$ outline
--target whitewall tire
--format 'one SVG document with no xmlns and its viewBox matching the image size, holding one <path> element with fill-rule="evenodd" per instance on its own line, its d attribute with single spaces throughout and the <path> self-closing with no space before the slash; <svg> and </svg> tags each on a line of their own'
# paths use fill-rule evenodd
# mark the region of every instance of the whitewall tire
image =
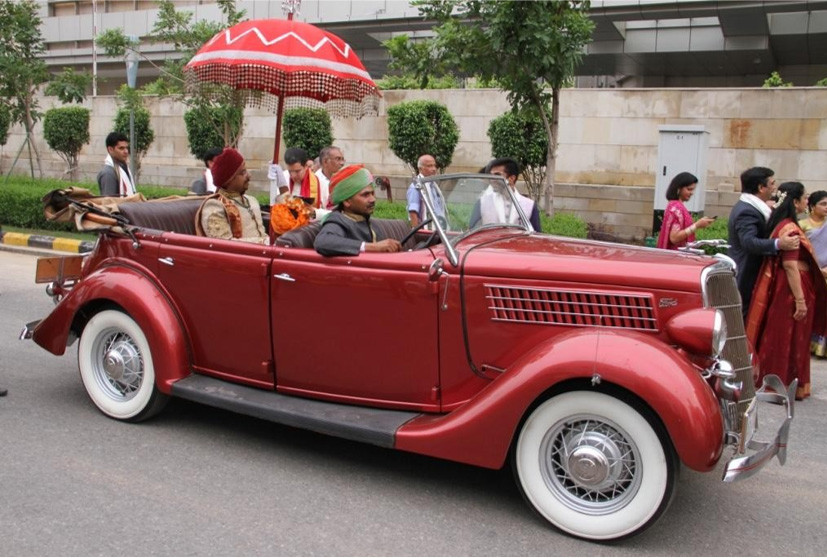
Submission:
<svg viewBox="0 0 827 558">
<path fill-rule="evenodd" d="M 139 325 L 125 313 L 115 310 L 104 310 L 93 316 L 86 325 L 80 339 L 78 354 L 80 374 L 88 395 L 101 412 L 115 419 L 136 422 L 146 419 L 160 411 L 168 398 L 156 389 L 153 358 L 148 341 Z"/>
<path fill-rule="evenodd" d="M 562 531 L 590 540 L 612 540 L 630 536 L 641 531 L 653 523 L 668 507 L 674 492 L 679 463 L 670 443 L 661 437 L 647 418 L 624 401 L 604 393 L 585 391 L 574 391 L 558 395 L 547 400 L 531 412 L 520 430 L 513 456 L 515 475 L 525 498 L 540 515 Z"/>
</svg>

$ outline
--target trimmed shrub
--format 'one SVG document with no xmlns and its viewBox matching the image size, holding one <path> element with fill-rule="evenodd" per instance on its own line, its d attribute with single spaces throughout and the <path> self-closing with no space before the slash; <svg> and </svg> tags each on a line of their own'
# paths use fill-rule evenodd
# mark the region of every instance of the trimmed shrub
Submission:
<svg viewBox="0 0 827 558">
<path fill-rule="evenodd" d="M 542 231 L 546 233 L 561 236 L 575 238 L 587 238 L 588 232 L 588 224 L 575 214 L 560 212 L 555 212 L 554 217 L 549 217 L 541 211 L 540 216 Z"/>
<path fill-rule="evenodd" d="M 282 135 L 285 148 L 298 147 L 304 149 L 310 158 L 315 159 L 323 148 L 333 143 L 332 127 L 329 114 L 323 109 L 307 108 L 288 109 L 284 113 L 282 127 Z"/>
<path fill-rule="evenodd" d="M 216 106 L 192 108 L 184 113 L 184 118 L 188 139 L 190 151 L 197 159 L 202 160 L 205 152 L 211 148 L 236 147 L 243 123 L 243 111 L 236 107 L 223 107 Z M 228 143 L 228 138 L 235 138 L 235 144 Z"/>
<path fill-rule="evenodd" d="M 522 176 L 527 186 L 529 194 L 535 201 L 539 200 L 546 171 L 546 162 L 548 151 L 548 137 L 541 118 L 537 110 L 528 109 L 518 112 L 508 112 L 494 119 L 490 123 L 487 134 L 491 142 L 493 158 L 509 157 L 518 161 L 522 170 Z"/>
<path fill-rule="evenodd" d="M 90 113 L 89 109 L 78 107 L 60 107 L 46 111 L 43 123 L 44 138 L 51 149 L 57 152 L 62 159 L 68 164 L 67 173 L 71 180 L 75 179 L 78 161 L 78 155 L 85 144 L 89 142 L 90 136 L 89 131 Z"/>
<path fill-rule="evenodd" d="M 395 155 L 408 165 L 415 175 L 417 171 L 417 159 L 424 154 L 431 154 L 435 158 L 438 168 L 442 171 L 450 165 L 459 137 L 458 127 L 446 106 L 433 101 L 417 100 L 398 104 L 389 108 L 387 112 L 388 117 L 389 145 Z"/>
</svg>

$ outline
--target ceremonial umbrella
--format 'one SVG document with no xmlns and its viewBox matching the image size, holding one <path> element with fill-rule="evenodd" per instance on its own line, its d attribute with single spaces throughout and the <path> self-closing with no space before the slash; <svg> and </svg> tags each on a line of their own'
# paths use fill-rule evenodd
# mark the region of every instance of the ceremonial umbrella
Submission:
<svg viewBox="0 0 827 558">
<path fill-rule="evenodd" d="M 377 113 L 380 92 L 351 47 L 340 38 L 309 24 L 288 19 L 247 20 L 220 32 L 207 42 L 187 64 L 185 70 L 188 86 L 199 89 L 209 96 L 212 91 L 217 92 L 216 84 L 229 86 L 237 92 L 247 106 L 263 106 L 277 112 L 273 161 L 277 164 L 283 111 L 286 99 L 288 107 L 322 107 L 335 116 L 361 116 Z"/>
</svg>

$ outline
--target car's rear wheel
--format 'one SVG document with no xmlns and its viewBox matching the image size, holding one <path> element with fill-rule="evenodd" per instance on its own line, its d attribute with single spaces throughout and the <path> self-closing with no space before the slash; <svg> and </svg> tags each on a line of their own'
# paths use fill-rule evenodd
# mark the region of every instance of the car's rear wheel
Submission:
<svg viewBox="0 0 827 558">
<path fill-rule="evenodd" d="M 168 397 L 156 388 L 152 354 L 146 337 L 138 324 L 125 313 L 115 310 L 104 310 L 94 315 L 86 325 L 80 339 L 78 354 L 80 374 L 88 395 L 101 412 L 113 418 L 133 422 L 144 420 L 158 413 L 167 402 Z"/>
<path fill-rule="evenodd" d="M 574 391 L 558 395 L 544 402 L 531 412 L 520 430 L 513 455 L 514 469 L 524 496 L 539 514 L 561 530 L 581 538 L 596 540 L 611 540 L 627 537 L 640 532 L 653 523 L 666 510 L 674 493 L 679 464 L 673 448 L 659 425 L 616 397 L 596 392 Z"/>
</svg>

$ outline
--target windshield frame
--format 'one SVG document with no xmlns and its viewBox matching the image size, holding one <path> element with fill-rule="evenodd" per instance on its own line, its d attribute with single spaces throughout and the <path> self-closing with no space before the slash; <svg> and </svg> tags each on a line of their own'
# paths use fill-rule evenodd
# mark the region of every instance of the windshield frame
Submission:
<svg viewBox="0 0 827 558">
<path fill-rule="evenodd" d="M 452 173 L 425 177 L 417 175 L 414 185 L 416 189 L 420 194 L 430 216 L 434 216 L 430 226 L 436 230 L 447 250 L 449 259 L 454 266 L 458 265 L 458 255 L 455 248 L 456 244 L 479 230 L 503 227 L 508 228 L 517 228 L 526 232 L 533 232 L 534 230 L 515 194 L 515 191 L 504 177 L 498 175 L 475 173 Z M 448 199 L 440 186 L 440 182 L 453 181 L 459 181 L 465 179 L 484 180 L 490 183 L 499 181 L 502 191 L 507 191 L 511 201 L 522 223 L 497 223 L 482 225 L 466 231 L 456 236 L 449 237 L 446 229 L 447 219 L 444 225 L 441 219 L 436 218 L 435 204 L 432 198 L 430 189 L 425 186 L 426 183 L 432 183 L 438 188 L 447 208 L 449 204 Z"/>
</svg>

